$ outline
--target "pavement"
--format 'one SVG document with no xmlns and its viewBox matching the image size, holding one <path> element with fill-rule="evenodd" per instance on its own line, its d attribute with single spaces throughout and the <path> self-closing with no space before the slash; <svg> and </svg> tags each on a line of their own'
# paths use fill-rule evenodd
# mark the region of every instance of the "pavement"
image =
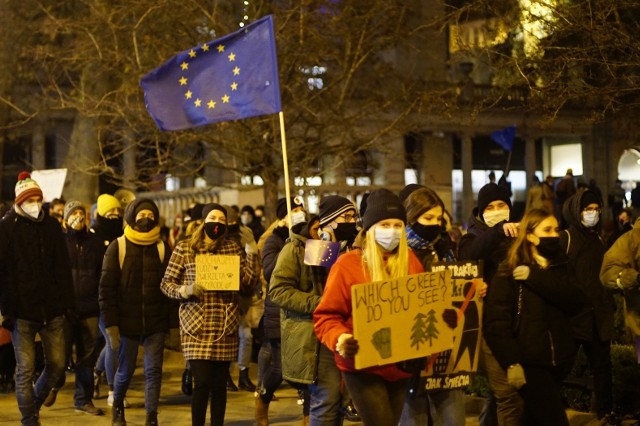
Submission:
<svg viewBox="0 0 640 426">
<path fill-rule="evenodd" d="M 163 370 L 163 378 L 158 419 L 159 423 L 165 425 L 191 425 L 190 398 L 181 393 L 181 377 L 184 367 L 184 360 L 181 353 L 166 349 Z M 74 378 L 73 373 L 67 373 L 66 385 L 62 388 L 54 405 L 50 407 L 42 407 L 40 414 L 42 426 L 88 426 L 111 425 L 111 410 L 107 405 L 105 385 L 102 389 L 105 396 L 94 401 L 95 406 L 105 411 L 105 416 L 92 416 L 82 413 L 75 413 L 73 406 Z M 297 403 L 297 391 L 284 383 L 276 393 L 278 400 L 270 403 L 270 424 L 281 426 L 299 426 L 302 421 L 302 408 Z M 251 391 L 227 392 L 227 405 L 224 425 L 235 426 L 251 426 L 256 423 L 253 419 L 255 399 Z M 128 426 L 145 425 L 144 386 L 141 366 L 136 371 L 126 397 L 132 406 L 124 411 Z M 20 416 L 14 392 L 7 394 L 1 393 L 0 398 L 0 425 L 20 425 Z M 482 405 L 480 398 L 470 398 L 467 402 L 467 425 L 473 426 L 478 425 L 477 414 Z M 597 425 L 592 414 L 569 411 L 570 425 Z M 257 367 L 254 363 L 249 370 L 255 384 Z M 363 426 L 362 422 L 351 422 L 345 421 L 343 426 Z M 238 375 L 235 371 L 232 375 L 237 380 Z"/>
</svg>

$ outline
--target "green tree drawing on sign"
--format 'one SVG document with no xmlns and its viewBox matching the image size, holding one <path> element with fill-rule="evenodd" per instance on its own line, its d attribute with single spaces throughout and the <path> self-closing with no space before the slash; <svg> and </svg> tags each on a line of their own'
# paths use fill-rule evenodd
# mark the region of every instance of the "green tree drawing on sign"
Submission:
<svg viewBox="0 0 640 426">
<path fill-rule="evenodd" d="M 414 323 L 412 327 L 411 340 L 411 346 L 415 346 L 418 351 L 419 349 L 419 344 L 426 342 L 427 338 L 426 331 L 427 333 L 427 325 L 425 322 L 426 317 L 423 313 L 418 313 L 414 319 Z"/>
<path fill-rule="evenodd" d="M 433 309 L 428 312 L 426 320 L 427 322 L 427 326 L 425 330 L 426 337 L 425 340 L 428 339 L 431 347 L 433 345 L 432 340 L 438 338 L 439 332 L 435 324 L 439 322 L 436 317 L 436 313 Z"/>
</svg>

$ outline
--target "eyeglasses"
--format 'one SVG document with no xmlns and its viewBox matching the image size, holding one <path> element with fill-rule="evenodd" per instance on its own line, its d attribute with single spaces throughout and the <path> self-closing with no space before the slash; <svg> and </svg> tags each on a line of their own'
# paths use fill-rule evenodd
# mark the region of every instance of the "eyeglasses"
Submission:
<svg viewBox="0 0 640 426">
<path fill-rule="evenodd" d="M 351 223 L 356 221 L 357 217 L 355 214 L 342 214 L 336 218 L 336 222 L 341 223 Z"/>
</svg>

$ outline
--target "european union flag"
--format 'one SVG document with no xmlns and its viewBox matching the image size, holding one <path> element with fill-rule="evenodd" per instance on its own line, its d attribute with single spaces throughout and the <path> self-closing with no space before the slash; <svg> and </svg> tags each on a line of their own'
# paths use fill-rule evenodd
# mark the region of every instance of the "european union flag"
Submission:
<svg viewBox="0 0 640 426">
<path fill-rule="evenodd" d="M 515 138 L 516 126 L 514 125 L 505 128 L 501 130 L 495 131 L 491 134 L 491 139 L 505 150 L 508 151 L 512 151 L 514 140 Z"/>
<path fill-rule="evenodd" d="M 148 111 L 161 130 L 180 130 L 217 122 L 235 120 L 280 112 L 281 107 L 276 52 L 272 16 L 270 15 L 256 21 L 236 32 L 178 54 L 143 77 L 141 83 L 145 93 L 145 102 Z"/>
</svg>

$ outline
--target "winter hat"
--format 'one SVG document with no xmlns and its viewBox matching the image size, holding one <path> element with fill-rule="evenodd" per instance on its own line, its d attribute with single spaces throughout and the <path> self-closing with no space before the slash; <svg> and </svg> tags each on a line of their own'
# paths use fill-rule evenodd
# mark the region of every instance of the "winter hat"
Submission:
<svg viewBox="0 0 640 426">
<path fill-rule="evenodd" d="M 319 214 L 321 227 L 331 222 L 336 218 L 347 211 L 352 210 L 356 210 L 355 206 L 351 201 L 344 197 L 336 195 L 330 195 L 322 199 L 319 206 Z"/>
<path fill-rule="evenodd" d="M 277 202 L 276 215 L 279 220 L 283 219 L 287 214 L 287 207 L 286 198 L 280 198 Z M 303 202 L 301 198 L 297 196 L 290 198 L 291 209 L 293 210 L 297 207 L 304 207 Z"/>
<path fill-rule="evenodd" d="M 222 206 L 226 211 L 226 216 L 227 224 L 233 224 L 238 222 L 238 215 L 235 209 L 228 205 L 222 205 Z"/>
<path fill-rule="evenodd" d="M 602 203 L 598 196 L 593 191 L 587 190 L 582 194 L 582 196 L 580 200 L 580 207 L 581 211 L 585 209 L 589 204 L 593 204 L 594 203 L 600 205 L 598 206 L 602 206 Z"/>
<path fill-rule="evenodd" d="M 406 211 L 399 197 L 392 192 L 386 189 L 379 189 L 372 192 L 367 201 L 367 208 L 362 218 L 363 228 L 365 232 L 377 222 L 388 219 L 399 219 L 406 223 Z"/>
<path fill-rule="evenodd" d="M 103 194 L 98 197 L 97 202 L 97 211 L 99 215 L 104 217 L 109 211 L 116 208 L 121 209 L 122 207 L 120 201 L 115 197 L 109 194 Z"/>
<path fill-rule="evenodd" d="M 36 196 L 43 198 L 43 194 L 41 189 L 36 181 L 32 179 L 29 173 L 23 170 L 18 176 L 18 181 L 15 187 L 15 204 L 20 205 L 26 200 L 31 197 Z"/>
<path fill-rule="evenodd" d="M 248 212 L 253 216 L 251 217 L 255 217 L 255 212 L 254 208 L 249 205 L 244 205 L 246 206 L 243 206 L 240 212 L 240 214 L 245 213 L 243 212 Z"/>
<path fill-rule="evenodd" d="M 202 218 L 205 219 L 208 214 L 213 210 L 218 210 L 222 211 L 225 215 L 225 216 L 228 220 L 227 213 L 227 212 L 226 208 L 219 204 L 215 203 L 209 203 L 204 206 L 202 212 Z"/>
<path fill-rule="evenodd" d="M 156 204 L 152 200 L 143 198 L 133 200 L 128 204 L 125 210 L 124 217 L 125 220 L 129 226 L 134 226 L 136 221 L 136 217 L 139 212 L 143 210 L 151 210 L 154 214 L 154 222 L 153 220 L 154 227 L 158 225 L 159 221 L 159 210 Z"/>
<path fill-rule="evenodd" d="M 424 188 L 424 186 L 423 185 L 415 184 L 410 184 L 406 186 L 399 192 L 399 198 L 402 203 L 404 203 L 411 193 L 419 189 Z"/>
<path fill-rule="evenodd" d="M 505 202 L 509 206 L 510 210 L 512 208 L 510 199 L 507 190 L 505 188 L 494 183 L 488 183 L 481 188 L 478 194 L 478 214 L 482 215 L 483 212 L 487 205 L 494 201 L 500 200 Z"/>
<path fill-rule="evenodd" d="M 370 195 L 370 192 L 363 193 L 359 208 L 359 212 L 360 216 L 363 216 L 366 211 L 367 205 L 367 200 Z"/>
<path fill-rule="evenodd" d="M 199 220 L 203 219 L 202 211 L 203 211 L 204 204 L 198 203 L 196 203 L 193 207 L 188 210 L 189 219 L 190 221 Z"/>
<path fill-rule="evenodd" d="M 83 203 L 79 201 L 75 200 L 70 200 L 65 204 L 63 214 L 64 221 L 67 222 L 72 213 L 76 210 L 81 209 L 86 213 Z"/>
</svg>

